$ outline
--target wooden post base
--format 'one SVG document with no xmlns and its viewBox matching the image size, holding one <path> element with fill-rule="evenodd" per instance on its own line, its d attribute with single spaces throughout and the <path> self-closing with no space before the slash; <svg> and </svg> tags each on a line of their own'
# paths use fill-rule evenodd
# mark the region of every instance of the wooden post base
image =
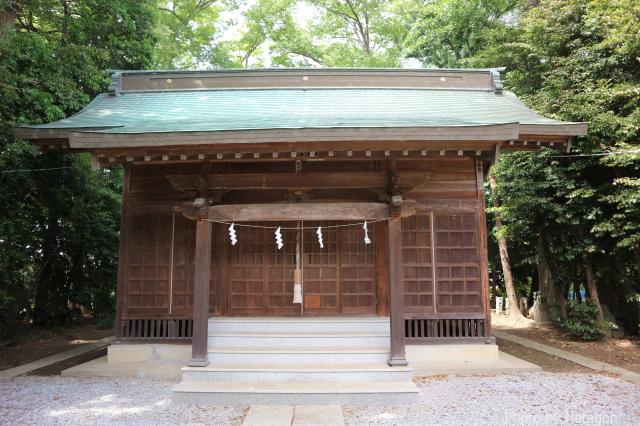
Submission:
<svg viewBox="0 0 640 426">
<path fill-rule="evenodd" d="M 209 365 L 209 360 L 207 359 L 191 359 L 188 364 L 189 367 L 205 367 Z"/>
<path fill-rule="evenodd" d="M 397 357 L 391 356 L 388 361 L 388 365 L 393 366 L 407 366 L 408 364 L 406 357 Z"/>
</svg>

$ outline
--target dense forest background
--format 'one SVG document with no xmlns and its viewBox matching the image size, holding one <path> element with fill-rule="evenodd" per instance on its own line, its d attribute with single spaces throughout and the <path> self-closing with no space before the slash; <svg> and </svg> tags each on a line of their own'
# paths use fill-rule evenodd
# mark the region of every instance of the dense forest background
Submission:
<svg viewBox="0 0 640 426">
<path fill-rule="evenodd" d="M 487 184 L 490 230 L 490 270 L 494 293 L 511 299 L 509 316 L 515 320 L 519 315 L 516 298 L 527 296 L 532 303 L 533 291 L 540 291 L 548 316 L 561 321 L 580 309 L 567 299 L 571 293 L 580 301 L 583 288 L 597 318 L 618 322 L 629 333 L 638 333 L 640 287 L 640 4 L 635 0 L 189 0 L 164 1 L 142 0 L 0 0 L 0 335 L 12 331 L 16 320 L 24 324 L 49 325 L 87 316 L 110 316 L 114 310 L 122 172 L 118 169 L 93 171 L 85 155 L 50 154 L 34 156 L 28 143 L 13 138 L 13 125 L 50 122 L 75 113 L 108 86 L 107 69 L 191 68 L 196 69 L 273 66 L 378 67 L 506 67 L 503 77 L 505 85 L 533 109 L 553 118 L 589 122 L 589 135 L 573 141 L 572 156 L 559 156 L 557 152 L 504 153 L 491 172 L 491 185 Z"/>
</svg>

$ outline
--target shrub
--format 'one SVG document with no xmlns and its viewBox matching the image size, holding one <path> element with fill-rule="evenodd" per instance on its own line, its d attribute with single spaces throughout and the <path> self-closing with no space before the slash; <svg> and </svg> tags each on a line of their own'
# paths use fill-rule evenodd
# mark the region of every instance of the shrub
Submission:
<svg viewBox="0 0 640 426">
<path fill-rule="evenodd" d="M 15 330 L 17 325 L 17 316 L 18 316 L 16 300 L 6 292 L 0 289 L 0 338 L 5 338 L 12 334 Z"/>
<path fill-rule="evenodd" d="M 568 319 L 561 323 L 562 328 L 575 338 L 590 341 L 598 340 L 606 335 L 609 328 L 606 323 L 599 322 L 597 319 L 597 307 L 590 299 L 583 303 L 576 301 L 568 301 L 567 308 Z"/>
<path fill-rule="evenodd" d="M 105 316 L 105 317 L 98 319 L 96 323 L 96 328 L 99 330 L 105 330 L 114 329 L 115 325 L 115 318 L 112 316 Z"/>
</svg>

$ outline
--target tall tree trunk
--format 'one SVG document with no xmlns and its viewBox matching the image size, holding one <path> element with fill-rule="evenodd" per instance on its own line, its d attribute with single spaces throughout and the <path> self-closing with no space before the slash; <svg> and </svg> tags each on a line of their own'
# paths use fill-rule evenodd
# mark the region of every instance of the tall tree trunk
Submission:
<svg viewBox="0 0 640 426">
<path fill-rule="evenodd" d="M 638 276 L 638 284 L 640 287 L 640 247 L 637 247 L 633 249 L 634 262 Z"/>
<path fill-rule="evenodd" d="M 502 227 L 500 216 L 496 211 L 495 216 L 495 226 L 498 236 L 497 238 L 505 286 L 508 302 L 507 317 L 515 321 L 522 320 L 525 318 L 519 308 L 519 304 L 516 294 L 510 263 L 506 238 L 500 234 L 501 227 Z M 499 203 L 497 199 L 495 191 L 496 185 L 496 180 L 494 175 L 490 174 L 489 179 L 494 208 L 499 208 Z"/>
<path fill-rule="evenodd" d="M 12 6 L 10 1 L 8 6 L 1 10 L 0 8 L 0 37 L 8 33 L 8 32 L 12 30 L 16 16 L 17 12 Z"/>
<path fill-rule="evenodd" d="M 558 287 L 554 279 L 548 256 L 548 237 L 542 233 L 538 236 L 537 247 L 537 256 L 539 283 L 539 288 L 542 303 L 546 306 L 547 313 L 553 315 L 553 312 L 549 312 L 548 308 L 552 307 L 558 311 L 558 315 L 561 320 L 566 319 L 566 306 L 564 303 L 564 298 L 562 294 L 562 290 Z"/>
<path fill-rule="evenodd" d="M 600 302 L 597 288 L 593 278 L 593 274 L 592 265 L 588 257 L 585 254 L 584 261 L 584 267 L 587 289 L 589 295 L 589 299 L 591 299 L 597 307 L 597 318 L 599 322 L 604 321 L 603 311 Z"/>
</svg>

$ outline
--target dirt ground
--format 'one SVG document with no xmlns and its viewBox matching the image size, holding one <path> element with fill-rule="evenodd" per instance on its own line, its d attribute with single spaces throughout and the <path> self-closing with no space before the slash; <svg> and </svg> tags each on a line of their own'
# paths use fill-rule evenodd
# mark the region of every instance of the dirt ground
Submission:
<svg viewBox="0 0 640 426">
<path fill-rule="evenodd" d="M 501 330 L 510 334 L 529 339 L 550 346 L 594 359 L 636 372 L 640 373 L 640 341 L 637 337 L 617 339 L 612 338 L 593 342 L 577 341 L 560 330 L 550 327 L 540 328 L 534 327 L 529 324 L 515 327 L 505 324 L 500 318 L 496 319 L 494 314 L 492 321 L 492 327 L 497 330 Z M 509 342 L 501 341 L 500 346 L 501 351 L 504 344 L 505 352 L 509 353 Z M 511 343 L 511 346 L 522 346 Z M 515 356 L 521 356 L 514 353 Z"/>
<path fill-rule="evenodd" d="M 59 331 L 42 329 L 31 329 L 7 341 L 0 341 L 0 371 L 20 365 L 71 349 L 85 343 L 91 343 L 102 338 L 114 335 L 112 330 L 98 330 L 94 324 L 77 324 Z"/>
</svg>

